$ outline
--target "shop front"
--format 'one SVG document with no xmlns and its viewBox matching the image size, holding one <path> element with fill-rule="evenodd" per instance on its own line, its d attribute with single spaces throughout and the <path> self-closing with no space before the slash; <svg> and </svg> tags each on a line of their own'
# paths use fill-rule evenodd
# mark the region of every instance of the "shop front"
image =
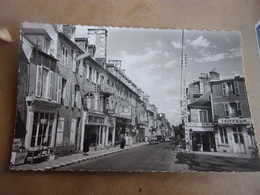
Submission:
<svg viewBox="0 0 260 195">
<path fill-rule="evenodd" d="M 31 163 L 32 162 L 40 156 L 43 158 L 48 157 L 50 150 L 55 144 L 55 138 L 57 118 L 57 104 L 43 101 L 35 99 L 31 100 L 27 100 L 27 116 L 26 127 L 27 131 L 25 137 L 25 141 L 24 146 L 27 150 L 28 154 L 27 159 L 31 159 Z M 36 153 L 41 155 L 31 155 Z M 44 160 L 42 159 L 37 159 L 38 160 Z"/>
<path fill-rule="evenodd" d="M 193 152 L 194 151 L 200 151 L 213 152 L 216 150 L 215 147 L 214 131 L 214 127 L 212 123 L 207 123 L 193 122 L 188 124 L 190 136 L 191 144 Z"/>
<path fill-rule="evenodd" d="M 148 130 L 148 124 L 138 124 L 137 127 L 138 137 L 137 142 L 144 142 L 146 138 L 146 132 L 145 134 L 146 130 L 147 128 Z"/>
<path fill-rule="evenodd" d="M 239 154 L 246 154 L 250 155 L 251 153 L 255 148 L 255 139 L 253 134 L 251 133 L 253 132 L 251 119 L 249 118 L 234 118 L 232 119 L 220 118 L 216 127 L 217 131 L 215 137 L 217 144 L 217 151 L 222 152 L 234 153 Z"/>
<path fill-rule="evenodd" d="M 121 140 L 122 137 L 125 136 L 131 136 L 136 133 L 131 131 L 133 130 L 132 124 L 130 119 L 118 118 L 116 118 L 115 135 L 115 145 L 120 144 Z"/>
<path fill-rule="evenodd" d="M 107 147 L 111 147 L 114 143 L 113 139 L 115 130 L 114 119 L 105 115 L 93 113 L 86 113 L 85 122 L 84 128 L 82 128 L 81 149 L 82 152 L 83 150 L 84 141 L 88 140 L 90 144 L 90 149 L 93 150 L 98 150 L 103 149 Z"/>
</svg>

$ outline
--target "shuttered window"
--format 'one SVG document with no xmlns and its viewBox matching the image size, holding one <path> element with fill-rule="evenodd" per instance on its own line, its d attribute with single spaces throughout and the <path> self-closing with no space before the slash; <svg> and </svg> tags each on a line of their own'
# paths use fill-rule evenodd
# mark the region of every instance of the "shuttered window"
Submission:
<svg viewBox="0 0 260 195">
<path fill-rule="evenodd" d="M 229 107 L 228 103 L 224 103 L 224 107 L 225 117 L 229 117 Z"/>
<path fill-rule="evenodd" d="M 62 79 L 59 75 L 58 77 L 58 78 L 57 82 L 58 80 L 57 85 L 57 102 L 60 103 L 61 103 L 61 99 L 62 85 Z"/>
<path fill-rule="evenodd" d="M 83 74 L 83 60 L 80 60 L 79 69 L 79 75 L 82 76 Z"/>
<path fill-rule="evenodd" d="M 71 87 L 70 81 L 67 81 L 66 86 L 66 106 L 69 106 L 70 101 Z"/>
<path fill-rule="evenodd" d="M 234 81 L 235 94 L 238 95 L 240 94 L 239 86 L 239 82 L 238 81 Z"/>
<path fill-rule="evenodd" d="M 36 96 L 39 97 L 41 96 L 42 82 L 42 67 L 41 66 L 37 66 L 37 70 L 36 81 Z"/>
<path fill-rule="evenodd" d="M 73 68 L 73 72 L 76 72 L 76 54 L 72 49 L 72 62 Z"/>
<path fill-rule="evenodd" d="M 237 111 L 238 117 L 242 117 L 243 116 L 242 111 L 242 106 L 240 102 L 237 102 Z"/>
</svg>

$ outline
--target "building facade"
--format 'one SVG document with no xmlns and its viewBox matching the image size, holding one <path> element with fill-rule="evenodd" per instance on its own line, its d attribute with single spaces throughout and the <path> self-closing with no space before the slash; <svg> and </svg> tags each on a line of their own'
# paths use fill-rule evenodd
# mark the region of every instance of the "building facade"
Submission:
<svg viewBox="0 0 260 195">
<path fill-rule="evenodd" d="M 212 97 L 212 101 L 213 117 L 215 128 L 215 132 L 216 150 L 220 152 L 237 153 L 250 155 L 255 148 L 255 140 L 253 130 L 251 117 L 247 95 L 245 83 L 245 79 L 240 77 L 234 77 L 236 78 L 209 82 L 211 85 Z"/>
<path fill-rule="evenodd" d="M 17 110 L 15 134 L 14 138 L 19 139 L 24 147 L 28 150 L 39 151 L 46 147 L 46 152 L 59 156 L 68 155 L 77 152 L 83 151 L 84 142 L 88 140 L 91 150 L 100 150 L 106 148 L 113 147 L 121 142 L 121 138 L 124 136 L 132 137 L 134 143 L 147 141 L 150 136 L 156 133 L 158 128 L 157 111 L 156 106 L 149 103 L 149 96 L 145 96 L 143 90 L 137 87 L 135 83 L 127 77 L 121 66 L 121 60 L 107 60 L 106 54 L 107 44 L 107 30 L 100 28 L 86 30 L 86 37 L 75 37 L 76 27 L 69 25 L 30 24 L 25 22 L 21 29 L 21 46 L 19 84 L 19 91 L 17 99 Z"/>
</svg>

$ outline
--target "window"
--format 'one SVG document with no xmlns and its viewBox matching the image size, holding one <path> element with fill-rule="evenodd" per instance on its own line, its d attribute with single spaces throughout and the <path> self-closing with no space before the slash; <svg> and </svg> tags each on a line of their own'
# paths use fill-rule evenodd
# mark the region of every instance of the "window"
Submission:
<svg viewBox="0 0 260 195">
<path fill-rule="evenodd" d="M 30 147 L 41 146 L 50 146 L 51 142 L 51 137 L 53 124 L 54 118 L 54 114 L 35 112 L 34 111 L 34 116 L 32 134 Z"/>
<path fill-rule="evenodd" d="M 221 144 L 222 143 L 227 144 L 228 143 L 228 139 L 227 134 L 226 127 L 220 127 L 219 131 L 220 137 Z"/>
<path fill-rule="evenodd" d="M 240 102 L 237 102 L 233 103 L 224 103 L 224 107 L 225 117 L 241 117 L 243 116 L 241 103 Z"/>
<path fill-rule="evenodd" d="M 93 68 L 89 67 L 89 80 L 92 81 L 92 69 Z"/>
<path fill-rule="evenodd" d="M 63 65 L 67 67 L 68 65 L 68 49 L 67 48 L 63 46 L 63 56 L 62 54 Z"/>
<path fill-rule="evenodd" d="M 39 97 L 41 96 L 42 84 L 42 66 L 37 66 L 37 70 L 36 81 L 36 96 Z"/>
<path fill-rule="evenodd" d="M 207 123 L 208 121 L 208 117 L 207 110 L 200 110 L 199 113 L 199 121 L 202 123 Z"/>
<path fill-rule="evenodd" d="M 36 79 L 36 97 L 41 97 L 47 99 L 47 98 L 51 100 L 54 99 L 54 72 L 53 72 L 48 69 L 44 68 L 41 66 L 37 66 Z"/>
<path fill-rule="evenodd" d="M 239 143 L 244 144 L 244 141 L 242 129 L 241 127 L 233 127 L 233 131 L 234 141 L 235 143 Z"/>
<path fill-rule="evenodd" d="M 224 96 L 235 95 L 239 95 L 240 91 L 239 89 L 239 85 L 238 81 L 234 81 L 232 82 L 222 83 L 222 95 Z"/>
<path fill-rule="evenodd" d="M 64 79 L 62 79 L 62 92 L 61 90 L 62 95 L 62 99 L 61 103 L 66 106 L 69 106 L 70 96 L 71 89 L 70 82 L 71 81 L 67 81 Z"/>
</svg>

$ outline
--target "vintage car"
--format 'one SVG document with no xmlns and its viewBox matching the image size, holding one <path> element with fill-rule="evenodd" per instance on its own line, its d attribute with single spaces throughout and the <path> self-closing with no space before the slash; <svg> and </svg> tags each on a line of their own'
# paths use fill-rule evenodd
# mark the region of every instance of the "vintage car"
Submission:
<svg viewBox="0 0 260 195">
<path fill-rule="evenodd" d="M 152 137 L 148 140 L 149 144 L 159 144 L 159 142 L 157 138 L 158 137 Z"/>
</svg>

